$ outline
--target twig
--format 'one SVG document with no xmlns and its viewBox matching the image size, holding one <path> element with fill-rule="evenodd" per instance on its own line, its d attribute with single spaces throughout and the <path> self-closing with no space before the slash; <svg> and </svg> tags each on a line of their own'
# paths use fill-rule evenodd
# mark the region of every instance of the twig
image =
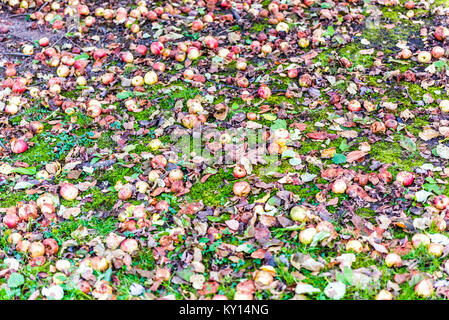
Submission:
<svg viewBox="0 0 449 320">
<path fill-rule="evenodd" d="M 72 28 L 72 25 L 60 38 L 53 43 L 51 47 L 53 47 L 57 44 L 64 38 L 65 38 L 73 43 L 70 39 L 67 38 L 66 34 L 70 32 Z"/>
<path fill-rule="evenodd" d="M 23 56 L 30 57 L 30 55 L 28 55 L 21 53 L 17 53 L 7 52 L 5 53 L 0 53 L 0 55 L 8 55 L 19 56 Z"/>
<path fill-rule="evenodd" d="M 404 87 L 405 91 L 407 96 L 413 104 L 416 104 L 416 102 L 410 95 L 407 87 Z"/>
<path fill-rule="evenodd" d="M 57 109 L 55 110 L 49 115 L 40 121 L 46 121 L 47 120 L 56 114 L 56 112 L 60 109 Z"/>
<path fill-rule="evenodd" d="M 210 79 L 206 81 L 212 82 L 218 85 L 222 85 L 227 87 L 239 90 L 243 89 L 241 88 L 236 86 L 225 84 L 226 83 L 217 82 L 213 80 Z"/>
<path fill-rule="evenodd" d="M 7 17 L 9 19 L 10 18 L 22 16 L 26 16 L 28 14 L 26 13 L 22 13 L 20 14 L 14 14 Z"/>
</svg>

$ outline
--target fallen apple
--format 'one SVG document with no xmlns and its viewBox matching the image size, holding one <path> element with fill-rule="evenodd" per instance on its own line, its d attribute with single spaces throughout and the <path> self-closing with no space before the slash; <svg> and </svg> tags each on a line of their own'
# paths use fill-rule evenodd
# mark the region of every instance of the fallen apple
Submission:
<svg viewBox="0 0 449 320">
<path fill-rule="evenodd" d="M 240 197 L 244 197 L 248 195 L 250 193 L 251 189 L 251 188 L 248 182 L 244 181 L 238 181 L 240 182 L 236 182 L 233 187 L 233 192 L 236 196 Z"/>
<path fill-rule="evenodd" d="M 449 197 L 448 197 L 445 195 L 437 195 L 434 199 L 434 205 L 437 209 L 442 210 L 444 210 L 449 204 Z"/>
<path fill-rule="evenodd" d="M 403 186 L 408 186 L 412 184 L 414 180 L 414 177 L 412 173 L 410 172 L 405 171 L 401 171 L 397 174 L 396 179 L 396 181 L 400 182 Z"/>
<path fill-rule="evenodd" d="M 347 186 L 346 182 L 342 179 L 336 179 L 332 185 L 332 192 L 339 194 L 342 194 L 346 192 Z"/>
</svg>

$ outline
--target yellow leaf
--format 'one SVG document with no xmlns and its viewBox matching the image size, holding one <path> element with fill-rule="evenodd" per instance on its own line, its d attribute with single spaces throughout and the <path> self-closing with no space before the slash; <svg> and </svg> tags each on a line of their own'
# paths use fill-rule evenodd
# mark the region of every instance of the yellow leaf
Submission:
<svg viewBox="0 0 449 320">
<path fill-rule="evenodd" d="M 332 158 L 336 152 L 336 148 L 334 147 L 332 147 L 321 151 L 321 158 Z"/>
</svg>

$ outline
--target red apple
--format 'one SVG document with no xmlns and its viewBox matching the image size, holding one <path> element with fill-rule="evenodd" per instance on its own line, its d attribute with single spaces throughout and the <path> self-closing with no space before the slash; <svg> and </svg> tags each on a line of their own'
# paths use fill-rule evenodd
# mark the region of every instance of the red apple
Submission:
<svg viewBox="0 0 449 320">
<path fill-rule="evenodd" d="M 247 115 L 246 114 L 248 120 L 253 121 L 257 119 L 257 114 L 253 112 L 248 112 Z"/>
<path fill-rule="evenodd" d="M 395 180 L 401 182 L 404 186 L 408 186 L 412 184 L 414 180 L 414 177 L 412 173 L 406 171 L 402 171 L 398 173 Z"/>
<path fill-rule="evenodd" d="M 106 50 L 102 49 L 96 49 L 93 54 L 93 58 L 96 60 L 98 60 L 106 56 L 107 54 Z"/>
<path fill-rule="evenodd" d="M 238 165 L 234 167 L 233 172 L 234 177 L 239 179 L 245 177 L 247 174 L 247 172 L 243 165 Z"/>
<path fill-rule="evenodd" d="M 84 69 L 85 69 L 89 62 L 87 60 L 81 59 L 76 61 L 75 60 L 74 67 L 74 68 L 80 72 Z"/>
<path fill-rule="evenodd" d="M 271 95 L 271 90 L 268 86 L 263 84 L 263 85 L 260 86 L 258 90 L 258 95 L 263 99 L 268 99 Z"/>
<path fill-rule="evenodd" d="M 79 14 L 82 15 L 89 15 L 90 12 L 89 9 L 87 5 L 78 5 L 77 9 Z"/>
<path fill-rule="evenodd" d="M 160 72 L 164 72 L 166 68 L 164 63 L 161 62 L 157 62 L 153 64 L 153 69 Z"/>
<path fill-rule="evenodd" d="M 408 1 L 404 4 L 404 5 L 406 9 L 411 10 L 415 7 L 415 5 L 414 1 L 410 1 L 412 0 Z"/>
<path fill-rule="evenodd" d="M 150 47 L 150 51 L 153 53 L 151 54 L 160 55 L 163 50 L 164 50 L 164 46 L 161 42 L 157 41 L 155 42 L 153 42 Z"/>
<path fill-rule="evenodd" d="M 50 48 L 46 48 L 44 51 L 44 53 L 46 56 L 51 57 L 57 54 L 57 52 L 55 48 L 51 47 Z"/>
<path fill-rule="evenodd" d="M 195 60 L 199 58 L 201 54 L 197 47 L 190 47 L 187 52 L 187 57 L 191 60 Z"/>
<path fill-rule="evenodd" d="M 288 77 L 291 78 L 295 78 L 297 77 L 299 72 L 298 73 L 298 69 L 294 68 L 290 69 L 288 71 Z"/>
<path fill-rule="evenodd" d="M 61 187 L 60 191 L 60 195 L 66 200 L 75 200 L 78 195 L 79 191 L 77 187 L 71 183 L 67 182 L 64 182 Z"/>
<path fill-rule="evenodd" d="M 3 223 L 6 227 L 10 228 L 14 228 L 18 225 L 19 221 L 19 217 L 14 213 L 9 213 L 5 215 L 3 219 Z"/>
<path fill-rule="evenodd" d="M 202 21 L 200 20 L 196 20 L 192 22 L 191 30 L 197 32 L 197 31 L 201 31 L 203 29 L 204 25 Z"/>
<path fill-rule="evenodd" d="M 441 26 L 437 26 L 435 29 L 434 35 L 437 40 L 442 41 L 446 39 L 449 35 L 449 29 L 445 27 Z"/>
<path fill-rule="evenodd" d="M 130 184 L 126 184 L 121 188 L 120 189 L 118 193 L 118 198 L 121 200 L 126 200 L 131 198 L 132 196 L 133 191 L 131 186 Z"/>
<path fill-rule="evenodd" d="M 445 195 L 439 195 L 434 198 L 434 205 L 437 209 L 442 210 L 444 210 L 449 204 L 449 197 L 448 197 Z"/>
<path fill-rule="evenodd" d="M 134 59 L 134 58 L 131 52 L 123 52 L 121 56 L 122 61 L 124 61 L 126 63 L 132 63 Z"/>
<path fill-rule="evenodd" d="M 361 106 L 360 102 L 356 100 L 353 100 L 348 103 L 348 110 L 352 112 L 355 112 L 360 111 L 361 107 Z"/>
<path fill-rule="evenodd" d="M 207 36 L 204 38 L 204 42 L 209 49 L 214 49 L 218 48 L 218 40 L 212 36 Z"/>
<path fill-rule="evenodd" d="M 101 80 L 104 85 L 106 85 L 112 83 L 114 80 L 114 74 L 112 73 L 106 73 L 102 75 Z"/>
<path fill-rule="evenodd" d="M 11 141 L 11 151 L 16 154 L 25 152 L 28 148 L 28 146 L 25 140 L 21 139 L 14 139 L 14 137 Z"/>
<path fill-rule="evenodd" d="M 25 92 L 26 90 L 26 88 L 23 82 L 19 81 L 15 81 L 12 86 L 12 88 L 11 88 L 14 93 L 16 93 L 20 94 Z"/>
<path fill-rule="evenodd" d="M 39 39 L 39 45 L 43 47 L 45 47 L 49 45 L 49 39 L 46 37 L 42 37 L 44 38 Z"/>
<path fill-rule="evenodd" d="M 155 210 L 159 212 L 164 212 L 168 211 L 169 207 L 169 203 L 167 201 L 163 200 L 160 201 L 159 200 L 155 206 Z"/>
<path fill-rule="evenodd" d="M 439 46 L 436 46 L 432 48 L 431 52 L 432 56 L 436 59 L 439 59 L 444 56 L 445 52 L 444 48 L 443 48 Z"/>
<path fill-rule="evenodd" d="M 346 182 L 342 179 L 339 179 L 335 180 L 332 186 L 332 190 L 334 193 L 341 194 L 346 192 L 347 186 Z"/>
<path fill-rule="evenodd" d="M 144 45 L 138 45 L 136 49 L 136 52 L 142 55 L 145 55 L 147 51 L 147 47 Z"/>
</svg>

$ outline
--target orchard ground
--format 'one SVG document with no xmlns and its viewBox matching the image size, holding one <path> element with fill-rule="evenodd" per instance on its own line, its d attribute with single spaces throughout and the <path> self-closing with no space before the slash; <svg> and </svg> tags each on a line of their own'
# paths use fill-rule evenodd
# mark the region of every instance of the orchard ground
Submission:
<svg viewBox="0 0 449 320">
<path fill-rule="evenodd" d="M 449 1 L 441 0 L 417 2 L 397 0 L 333 1 L 104 1 L 11 1 L 2 2 L 0 17 L 0 211 L 2 219 L 0 245 L 0 299 L 398 299 L 447 299 L 449 295 L 448 229 L 449 123 Z"/>
</svg>

